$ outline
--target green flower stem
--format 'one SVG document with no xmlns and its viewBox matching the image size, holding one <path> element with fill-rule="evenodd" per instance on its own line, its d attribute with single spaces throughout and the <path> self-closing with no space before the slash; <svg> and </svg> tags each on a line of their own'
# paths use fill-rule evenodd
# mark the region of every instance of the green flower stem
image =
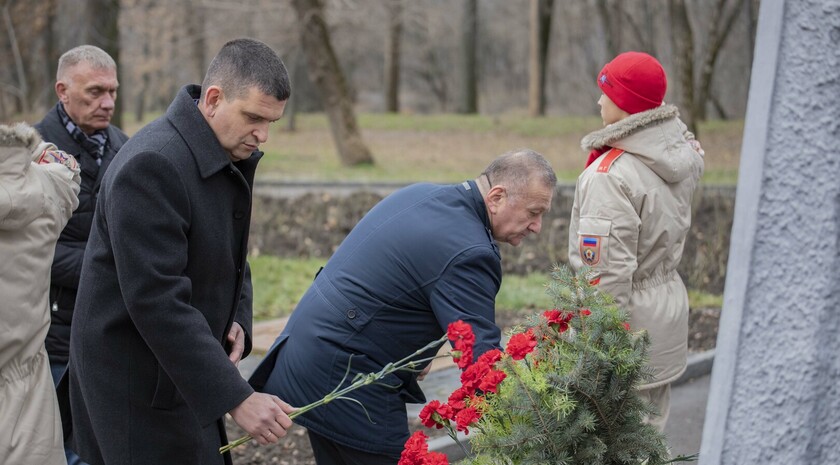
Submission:
<svg viewBox="0 0 840 465">
<path fill-rule="evenodd" d="M 448 421 L 445 428 L 449 437 L 459 446 L 465 457 L 471 457 L 471 454 L 457 437 L 457 432 L 452 427 Z"/>
<path fill-rule="evenodd" d="M 380 371 L 363 375 L 357 375 L 352 383 L 343 389 L 339 389 L 346 379 L 350 371 L 350 361 L 344 377 L 337 387 L 321 399 L 297 409 L 288 416 L 291 420 L 313 409 L 333 401 L 361 387 L 372 384 L 377 381 L 382 379 L 387 375 L 404 369 L 414 369 L 415 365 L 441 357 L 437 355 L 413 361 L 413 358 L 431 349 L 441 345 L 449 338 L 444 334 L 441 338 L 430 343 L 420 349 L 398 361 L 387 364 Z M 221 455 L 253 439 L 252 435 L 246 435 L 218 449 Z"/>
</svg>

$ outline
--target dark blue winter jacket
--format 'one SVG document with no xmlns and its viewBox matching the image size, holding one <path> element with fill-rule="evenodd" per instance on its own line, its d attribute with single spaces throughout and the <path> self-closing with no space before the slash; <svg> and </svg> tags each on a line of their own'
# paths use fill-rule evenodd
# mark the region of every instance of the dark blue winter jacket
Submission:
<svg viewBox="0 0 840 465">
<path fill-rule="evenodd" d="M 305 293 L 276 342 L 249 382 L 258 390 L 275 394 L 296 407 L 321 399 L 341 382 L 352 354 L 351 374 L 376 372 L 389 363 L 404 358 L 444 334 L 449 323 L 460 319 L 471 324 L 476 337 L 475 356 L 500 345 L 500 330 L 495 326 L 494 303 L 502 278 L 500 251 L 491 235 L 485 204 L 474 182 L 451 185 L 416 184 L 397 191 L 376 205 L 352 230 Z M 414 372 L 399 372 L 382 381 L 397 388 L 370 384 L 348 395 L 362 404 L 338 400 L 303 415 L 294 421 L 319 434 L 347 446 L 368 452 L 399 455 L 408 436 L 405 404 L 426 402 Z"/>
</svg>

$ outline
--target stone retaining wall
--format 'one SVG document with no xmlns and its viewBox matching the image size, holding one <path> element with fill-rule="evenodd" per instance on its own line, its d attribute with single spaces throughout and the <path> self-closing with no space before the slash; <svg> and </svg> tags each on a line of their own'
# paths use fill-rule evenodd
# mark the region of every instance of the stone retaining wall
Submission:
<svg viewBox="0 0 840 465">
<path fill-rule="evenodd" d="M 252 252 L 291 257 L 329 257 L 360 218 L 382 198 L 382 194 L 364 190 L 344 194 L 308 193 L 289 196 L 256 193 L 254 201 L 250 245 Z M 692 226 L 679 271 L 689 287 L 719 294 L 723 292 L 729 247 L 729 239 L 734 208 L 735 187 L 704 186 L 699 189 L 694 198 Z M 569 218 L 574 194 L 574 185 L 559 185 L 551 211 L 545 216 L 541 235 L 527 239 L 517 248 L 502 243 L 503 268 L 505 272 L 519 274 L 535 271 L 548 271 L 554 263 L 567 263 Z"/>
</svg>

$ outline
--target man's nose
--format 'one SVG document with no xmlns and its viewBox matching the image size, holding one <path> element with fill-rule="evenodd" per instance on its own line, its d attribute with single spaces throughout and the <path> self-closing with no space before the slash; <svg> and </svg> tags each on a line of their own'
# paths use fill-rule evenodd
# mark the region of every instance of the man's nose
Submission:
<svg viewBox="0 0 840 465">
<path fill-rule="evenodd" d="M 115 106 L 115 101 L 116 97 L 106 93 L 106 94 L 102 99 L 100 105 L 103 109 L 110 110 L 114 108 Z"/>
<path fill-rule="evenodd" d="M 542 218 L 541 216 L 529 226 L 529 229 L 532 233 L 537 234 L 541 231 L 542 222 Z"/>
<path fill-rule="evenodd" d="M 266 125 L 264 126 L 260 126 L 255 129 L 253 133 L 259 143 L 261 144 L 266 142 L 268 138 L 268 126 Z"/>
</svg>

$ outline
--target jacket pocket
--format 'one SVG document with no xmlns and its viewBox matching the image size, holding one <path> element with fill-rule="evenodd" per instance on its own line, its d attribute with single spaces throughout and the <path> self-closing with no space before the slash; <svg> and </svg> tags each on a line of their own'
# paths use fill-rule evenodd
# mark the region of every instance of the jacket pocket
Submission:
<svg viewBox="0 0 840 465">
<path fill-rule="evenodd" d="M 578 232 L 579 249 L 580 257 L 584 265 L 593 267 L 602 262 L 608 262 L 609 240 L 609 236 L 612 222 L 610 219 L 594 217 L 581 217 Z"/>
<path fill-rule="evenodd" d="M 273 374 L 279 352 L 288 339 L 289 335 L 284 332 L 279 335 L 275 342 L 263 358 L 248 380 L 248 382 L 256 392 L 264 392 L 264 388 Z"/>
<path fill-rule="evenodd" d="M 174 384 L 164 370 L 158 364 L 157 373 L 157 377 L 155 391 L 151 403 L 152 408 L 164 410 L 171 410 L 177 403 L 178 393 Z"/>
</svg>

